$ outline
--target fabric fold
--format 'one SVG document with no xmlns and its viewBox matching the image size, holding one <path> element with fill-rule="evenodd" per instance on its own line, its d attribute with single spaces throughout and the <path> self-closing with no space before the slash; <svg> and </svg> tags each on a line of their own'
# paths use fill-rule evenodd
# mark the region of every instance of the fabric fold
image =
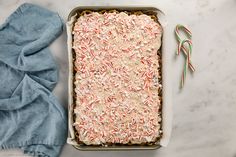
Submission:
<svg viewBox="0 0 236 157">
<path fill-rule="evenodd" d="M 65 109 L 61 106 L 52 92 L 58 80 L 58 73 L 57 66 L 52 56 L 48 47 L 63 31 L 63 23 L 58 14 L 33 4 L 25 3 L 18 8 L 0 27 L 0 84 L 0 117 L 1 121 L 0 130 L 0 149 L 16 148 L 20 148 L 25 151 L 23 152 L 33 156 L 52 157 L 59 156 L 62 146 L 65 144 L 67 135 L 67 115 Z"/>
</svg>

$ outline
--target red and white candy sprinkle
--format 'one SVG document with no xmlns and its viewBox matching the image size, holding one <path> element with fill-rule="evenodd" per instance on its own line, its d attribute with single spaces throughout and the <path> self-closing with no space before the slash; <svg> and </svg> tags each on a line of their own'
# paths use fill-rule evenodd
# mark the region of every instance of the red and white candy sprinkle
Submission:
<svg viewBox="0 0 236 157">
<path fill-rule="evenodd" d="M 157 52 L 161 45 L 162 27 L 147 15 L 128 15 L 124 12 L 118 13 L 107 13 L 101 14 L 94 12 L 93 13 L 79 17 L 75 24 L 73 32 L 74 36 L 73 47 L 76 53 L 76 59 L 74 63 L 76 71 L 75 81 L 76 105 L 74 112 L 76 115 L 76 121 L 74 124 L 79 134 L 79 140 L 89 145 L 95 145 L 109 143 L 120 143 L 125 144 L 129 142 L 134 143 L 154 142 L 160 135 L 160 125 L 161 117 L 159 112 L 160 104 L 160 98 L 158 95 L 158 89 L 162 87 L 158 83 L 159 74 L 158 69 L 160 59 Z"/>
</svg>

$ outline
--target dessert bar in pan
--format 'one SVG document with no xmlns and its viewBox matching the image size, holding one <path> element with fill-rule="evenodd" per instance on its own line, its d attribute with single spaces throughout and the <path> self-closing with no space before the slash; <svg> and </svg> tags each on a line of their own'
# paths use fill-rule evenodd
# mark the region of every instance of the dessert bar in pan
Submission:
<svg viewBox="0 0 236 157">
<path fill-rule="evenodd" d="M 70 143 L 74 145 L 76 148 L 88 150 L 120 149 L 151 149 L 158 148 L 163 134 L 162 123 L 162 61 L 162 50 L 161 52 L 163 30 L 161 25 L 158 20 L 158 16 L 156 11 L 151 9 L 118 9 L 111 8 L 109 9 L 75 9 L 70 16 L 70 33 L 71 37 L 69 40 L 71 45 L 70 64 L 71 78 L 69 82 L 69 89 L 71 93 L 69 117 L 69 122 L 70 134 L 73 133 Z"/>
</svg>

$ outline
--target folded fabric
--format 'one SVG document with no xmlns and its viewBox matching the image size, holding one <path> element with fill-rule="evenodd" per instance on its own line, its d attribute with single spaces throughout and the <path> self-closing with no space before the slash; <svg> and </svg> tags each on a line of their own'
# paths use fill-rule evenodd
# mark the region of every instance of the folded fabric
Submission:
<svg viewBox="0 0 236 157">
<path fill-rule="evenodd" d="M 16 148 L 20 148 L 24 150 L 24 152 L 33 156 L 48 157 L 58 157 L 62 147 L 65 144 L 67 135 L 67 118 L 65 109 L 59 104 L 52 92 L 58 80 L 58 70 L 48 47 L 62 32 L 63 28 L 63 23 L 58 14 L 32 4 L 25 3 L 18 8 L 0 27 L 0 112 L 0 149 Z"/>
</svg>

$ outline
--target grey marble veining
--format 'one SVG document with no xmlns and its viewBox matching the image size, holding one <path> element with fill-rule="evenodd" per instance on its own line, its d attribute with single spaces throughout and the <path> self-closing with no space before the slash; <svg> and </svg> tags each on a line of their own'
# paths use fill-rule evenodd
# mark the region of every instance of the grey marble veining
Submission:
<svg viewBox="0 0 236 157">
<path fill-rule="evenodd" d="M 108 152 L 81 152 L 68 145 L 65 146 L 60 157 L 76 157 L 74 156 L 87 157 L 93 156 L 114 157 L 126 156 L 133 157 L 141 157 L 145 156 L 154 157 L 208 157 L 212 156 L 217 157 L 236 157 L 236 58 L 236 0 L 193 0 L 189 1 L 183 0 L 165 0 L 160 1 L 150 0 L 141 1 L 129 0 L 82 0 L 78 1 L 70 0 L 28 0 L 27 2 L 38 4 L 55 11 L 59 12 L 62 18 L 66 20 L 68 14 L 73 7 L 84 5 L 147 5 L 155 6 L 165 11 L 168 22 L 165 32 L 168 41 L 167 45 L 166 52 L 171 54 L 170 64 L 172 76 L 172 95 L 174 110 L 173 128 L 172 137 L 168 147 L 152 151 L 130 151 Z M 179 86 L 184 60 L 183 56 L 175 56 L 176 47 L 177 47 L 173 32 L 175 27 L 179 23 L 187 25 L 193 31 L 193 53 L 192 60 L 196 67 L 197 71 L 192 75 L 188 72 L 186 83 L 184 89 L 180 91 Z M 68 66 L 66 44 L 66 32 L 51 45 L 51 49 L 60 69 L 60 81 L 55 90 L 55 93 L 63 106 L 67 106 L 67 80 Z M 3 23 L 6 17 L 25 1 L 19 0 L 0 0 L 0 23 Z M 21 157 L 25 156 L 18 150 L 9 150 L 5 151 L 0 151 L 0 157 Z"/>
</svg>

